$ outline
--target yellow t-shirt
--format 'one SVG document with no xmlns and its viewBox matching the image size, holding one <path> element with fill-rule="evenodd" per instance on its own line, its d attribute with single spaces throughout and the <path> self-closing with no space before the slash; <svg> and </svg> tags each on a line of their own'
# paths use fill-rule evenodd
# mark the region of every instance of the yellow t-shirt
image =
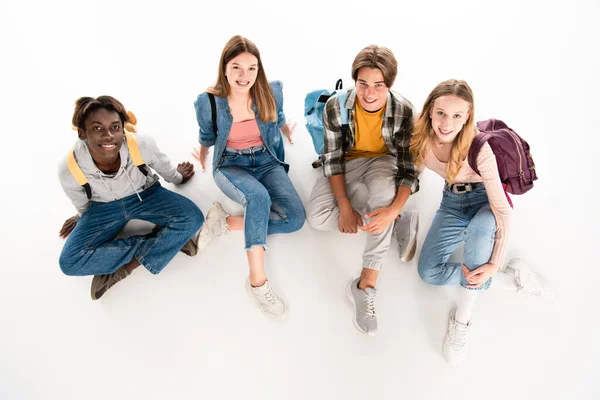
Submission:
<svg viewBox="0 0 600 400">
<path fill-rule="evenodd" d="M 378 157 L 389 153 L 389 149 L 385 143 L 381 133 L 382 131 L 383 120 L 386 110 L 385 104 L 380 110 L 373 112 L 368 112 L 362 108 L 357 98 L 355 104 L 354 123 L 355 129 L 354 146 L 345 154 L 344 159 L 349 160 L 357 158 L 369 158 Z"/>
</svg>

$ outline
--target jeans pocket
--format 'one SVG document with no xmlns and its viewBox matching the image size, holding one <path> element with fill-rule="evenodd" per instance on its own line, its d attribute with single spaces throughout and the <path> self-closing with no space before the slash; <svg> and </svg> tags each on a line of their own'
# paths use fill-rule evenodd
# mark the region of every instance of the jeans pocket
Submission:
<svg viewBox="0 0 600 400">
<path fill-rule="evenodd" d="M 221 159 L 221 166 L 225 165 L 223 164 L 228 164 L 233 162 L 239 158 L 240 156 L 240 154 L 238 153 L 224 152 Z"/>
</svg>

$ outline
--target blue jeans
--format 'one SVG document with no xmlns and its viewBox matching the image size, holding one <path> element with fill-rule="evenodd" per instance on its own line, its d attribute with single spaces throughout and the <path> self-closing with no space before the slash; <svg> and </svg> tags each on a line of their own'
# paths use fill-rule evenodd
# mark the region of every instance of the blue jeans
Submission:
<svg viewBox="0 0 600 400">
<path fill-rule="evenodd" d="M 106 203 L 91 202 L 89 207 L 82 215 L 64 245 L 59 261 L 62 271 L 67 275 L 77 276 L 107 274 L 112 273 L 135 258 L 151 273 L 157 274 L 165 267 L 184 245 L 200 228 L 204 221 L 204 216 L 198 207 L 190 200 L 185 197 L 164 188 L 157 182 L 139 194 L 143 201 L 134 194 L 119 200 Z M 149 221 L 161 228 L 155 235 L 136 235 L 128 238 L 114 240 L 127 222 L 133 219 Z"/>
<path fill-rule="evenodd" d="M 460 285 L 464 287 L 469 284 L 462 273 L 462 263 L 448 262 L 449 258 L 459 245 L 464 240 L 464 265 L 471 271 L 489 262 L 493 250 L 496 228 L 495 218 L 491 210 L 485 189 L 482 184 L 470 192 L 457 194 L 445 187 L 441 204 L 435 215 L 422 248 L 418 264 L 418 272 L 423 281 L 435 285 Z M 467 288 L 477 290 L 486 290 L 491 285 L 491 278 L 477 288 Z"/>
<path fill-rule="evenodd" d="M 221 164 L 214 172 L 214 178 L 217 185 L 229 198 L 244 206 L 244 221 L 245 249 L 250 250 L 255 246 L 263 246 L 266 250 L 266 238 L 268 234 L 289 233 L 299 230 L 303 226 L 305 219 L 305 210 L 299 197 L 283 166 L 262 146 L 257 146 L 242 150 L 226 148 L 221 159 Z"/>
</svg>

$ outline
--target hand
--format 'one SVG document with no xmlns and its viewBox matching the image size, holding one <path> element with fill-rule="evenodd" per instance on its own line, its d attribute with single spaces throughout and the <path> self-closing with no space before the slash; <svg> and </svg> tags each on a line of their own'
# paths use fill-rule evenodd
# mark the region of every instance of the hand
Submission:
<svg viewBox="0 0 600 400">
<path fill-rule="evenodd" d="M 194 167 L 191 163 L 186 161 L 186 162 L 179 163 L 177 167 L 177 171 L 183 176 L 183 179 L 181 183 L 182 184 L 186 183 L 194 174 Z"/>
<path fill-rule="evenodd" d="M 462 270 L 463 274 L 469 284 L 467 287 L 474 288 L 478 287 L 484 283 L 499 269 L 497 265 L 491 263 L 487 263 L 472 271 L 470 271 L 463 263 Z"/>
<path fill-rule="evenodd" d="M 287 123 L 281 128 L 282 134 L 286 137 L 290 144 L 294 144 L 292 137 L 293 130 L 295 129 L 297 123 L 295 122 L 289 123 L 285 122 Z"/>
<path fill-rule="evenodd" d="M 338 226 L 341 233 L 357 233 L 357 226 L 362 228 L 363 224 L 362 218 L 358 212 L 356 212 L 351 206 L 346 209 L 340 208 L 340 214 L 338 222 Z"/>
<path fill-rule="evenodd" d="M 205 164 L 207 155 L 209 154 L 210 148 L 202 146 L 200 146 L 200 151 L 196 148 L 193 149 L 192 156 L 197 159 L 200 163 L 202 168 L 202 172 L 206 172 L 206 166 Z"/>
<path fill-rule="evenodd" d="M 365 214 L 365 218 L 372 218 L 370 222 L 360 228 L 364 231 L 374 234 L 378 234 L 382 232 L 398 217 L 398 213 L 393 212 L 389 207 L 385 207 L 374 210 L 366 215 Z"/>
<path fill-rule="evenodd" d="M 76 216 L 71 217 L 65 221 L 59 233 L 59 236 L 64 239 L 70 234 L 75 227 L 80 216 L 78 215 L 74 215 Z"/>
</svg>

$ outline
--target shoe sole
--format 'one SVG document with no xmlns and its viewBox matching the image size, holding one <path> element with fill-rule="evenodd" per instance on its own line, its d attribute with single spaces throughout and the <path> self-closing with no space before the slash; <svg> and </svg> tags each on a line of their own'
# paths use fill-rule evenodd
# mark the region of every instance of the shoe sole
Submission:
<svg viewBox="0 0 600 400">
<path fill-rule="evenodd" d="M 98 296 L 96 296 L 96 292 L 98 288 L 94 285 L 95 279 L 96 281 L 96 276 L 94 276 L 92 280 L 90 291 L 92 301 L 93 300 L 98 300 L 106 293 L 107 289 Z"/>
<path fill-rule="evenodd" d="M 285 308 L 283 313 L 279 315 L 273 314 L 269 312 L 264 308 L 262 306 L 251 291 L 251 287 L 249 283 L 246 283 L 245 286 L 246 286 L 246 290 L 249 296 L 252 298 L 253 302 L 265 315 L 274 320 L 278 320 L 280 321 L 286 319 L 288 316 L 288 307 L 286 303 L 282 300 L 281 300 L 284 305 Z"/>
<path fill-rule="evenodd" d="M 363 331 L 358 324 L 356 318 L 356 306 L 353 297 L 351 289 L 351 286 L 354 281 L 350 281 L 347 286 L 347 290 L 346 291 L 347 295 L 347 299 L 348 299 L 352 306 L 353 314 L 353 319 L 352 317 L 353 324 L 357 330 L 363 334 L 371 337 L 376 336 L 376 332 L 374 332 L 368 333 Z"/>
<path fill-rule="evenodd" d="M 464 360 L 463 360 L 459 362 L 451 362 L 449 361 L 449 357 L 446 352 L 444 347 L 442 353 L 443 353 L 444 359 L 448 365 L 454 368 L 460 367 L 463 364 Z"/>
<path fill-rule="evenodd" d="M 413 259 L 416 252 L 417 244 L 417 239 L 419 224 L 419 217 L 417 213 L 414 224 L 415 224 L 415 235 L 409 242 L 407 246 L 407 250 L 404 255 L 401 255 L 401 261 L 405 262 L 409 262 Z M 412 231 L 412 227 L 410 227 L 408 231 Z M 411 221 L 411 225 L 414 223 Z"/>
</svg>

